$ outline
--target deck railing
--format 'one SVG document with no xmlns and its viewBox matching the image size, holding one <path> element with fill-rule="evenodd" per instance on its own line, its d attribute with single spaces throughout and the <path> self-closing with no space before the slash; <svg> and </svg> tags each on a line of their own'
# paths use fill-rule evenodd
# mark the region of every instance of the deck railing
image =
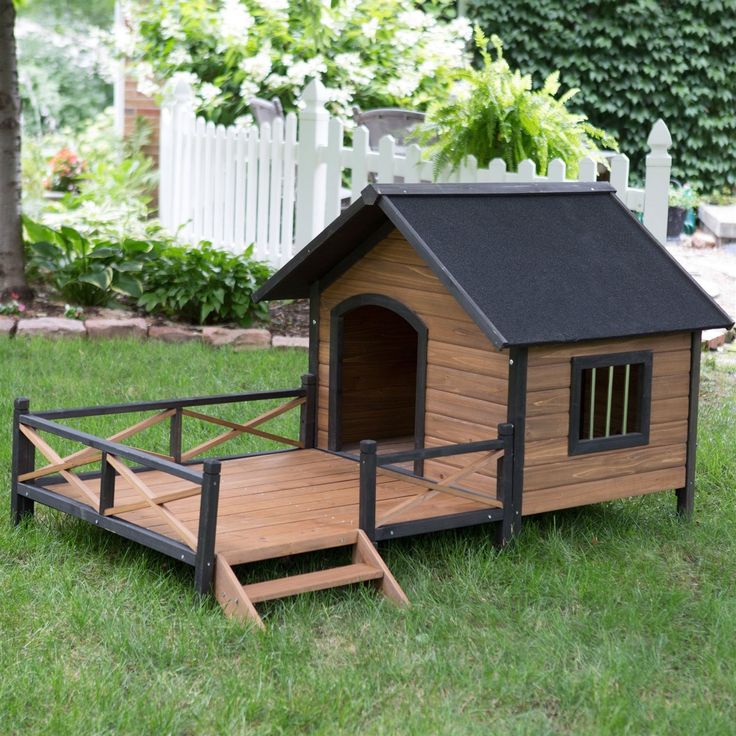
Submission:
<svg viewBox="0 0 736 736">
<path fill-rule="evenodd" d="M 31 412 L 28 398 L 16 399 L 14 410 L 12 477 L 12 513 L 14 522 L 33 512 L 34 500 L 55 507 L 195 566 L 195 588 L 204 595 L 209 591 L 213 580 L 216 527 L 222 457 L 198 459 L 201 454 L 243 434 L 252 435 L 296 448 L 313 447 L 315 378 L 306 374 L 301 388 L 120 404 L 39 412 Z M 156 411 L 156 413 L 106 438 L 102 438 L 63 424 L 58 420 Z M 241 424 L 192 410 L 196 407 L 280 399 L 289 400 Z M 166 420 L 170 421 L 169 436 L 170 455 L 166 455 L 121 444 L 127 439 Z M 182 421 L 184 416 L 227 428 L 225 432 L 186 451 L 182 450 Z M 295 408 L 301 408 L 300 437 L 294 439 L 259 429 L 262 424 Z M 120 515 L 142 509 L 153 509 L 173 534 L 173 539 L 120 519 Z M 162 472 L 190 483 L 190 487 L 166 494 L 156 493 L 141 479 L 140 472 L 145 470 Z M 200 499 L 198 527 L 196 536 L 165 504 L 198 495 Z M 42 432 L 84 445 L 82 449 L 63 457 L 42 437 Z M 123 478 L 140 499 L 115 504 L 116 477 Z M 78 501 L 53 492 L 53 485 L 68 483 L 84 501 Z M 99 462 L 100 470 L 76 474 L 72 470 Z M 35 455 L 37 451 L 48 461 L 48 465 L 35 469 Z M 97 491 L 86 481 L 100 479 Z M 201 473 L 190 466 L 202 462 Z"/>
<path fill-rule="evenodd" d="M 378 454 L 378 443 L 372 440 L 363 440 L 360 444 L 360 473 L 359 526 L 372 541 L 399 537 L 444 528 L 455 528 L 463 520 L 464 525 L 500 521 L 497 540 L 501 545 L 509 541 L 520 521 L 520 501 L 513 490 L 514 426 L 509 423 L 498 424 L 498 438 L 473 442 L 420 448 L 384 454 Z M 484 509 L 449 516 L 391 523 L 390 518 L 439 493 L 444 493 L 483 503 Z M 377 477 L 379 472 L 421 487 L 425 492 L 399 504 L 385 513 L 380 519 L 376 519 Z M 479 458 L 454 472 L 441 481 L 423 476 L 424 461 L 468 454 L 483 453 Z M 497 463 L 496 495 L 493 495 L 458 484 L 493 461 Z M 412 473 L 398 465 L 413 462 L 416 470 Z"/>
</svg>

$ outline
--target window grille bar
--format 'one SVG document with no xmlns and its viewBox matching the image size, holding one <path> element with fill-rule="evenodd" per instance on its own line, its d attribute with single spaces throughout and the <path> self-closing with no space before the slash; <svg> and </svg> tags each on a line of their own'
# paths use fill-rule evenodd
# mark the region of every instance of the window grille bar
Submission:
<svg viewBox="0 0 736 736">
<path fill-rule="evenodd" d="M 622 434 L 627 434 L 628 407 L 630 380 L 630 371 L 631 365 L 627 364 L 625 367 L 625 374 L 624 389 L 623 406 L 622 429 Z"/>
<path fill-rule="evenodd" d="M 592 368 L 591 373 L 591 389 L 589 427 L 589 439 L 594 439 L 594 424 L 595 402 L 596 378 L 596 368 Z"/>
<path fill-rule="evenodd" d="M 614 366 L 609 366 L 607 400 L 606 417 L 605 428 L 605 437 L 609 437 L 610 435 L 611 416 L 613 388 L 614 372 Z"/>
</svg>

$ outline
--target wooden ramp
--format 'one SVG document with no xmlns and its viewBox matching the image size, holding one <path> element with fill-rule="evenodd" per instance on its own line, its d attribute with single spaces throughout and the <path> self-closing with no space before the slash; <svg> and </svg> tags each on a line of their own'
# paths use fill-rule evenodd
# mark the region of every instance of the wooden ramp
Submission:
<svg viewBox="0 0 736 736">
<path fill-rule="evenodd" d="M 242 586 L 230 564 L 223 554 L 217 554 L 215 577 L 215 595 L 226 615 L 244 621 L 251 621 L 263 628 L 263 622 L 255 607 L 255 603 L 282 598 L 302 593 L 372 581 L 385 596 L 401 606 L 409 606 L 409 601 L 383 560 L 363 531 L 357 530 L 354 535 L 352 564 Z"/>
</svg>

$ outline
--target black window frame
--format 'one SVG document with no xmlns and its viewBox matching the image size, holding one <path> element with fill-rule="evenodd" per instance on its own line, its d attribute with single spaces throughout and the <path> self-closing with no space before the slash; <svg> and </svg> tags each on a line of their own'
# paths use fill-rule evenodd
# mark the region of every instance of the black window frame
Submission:
<svg viewBox="0 0 736 736">
<path fill-rule="evenodd" d="M 651 408 L 652 370 L 652 351 L 636 351 L 629 352 L 573 357 L 571 363 L 571 393 L 568 455 L 577 455 L 594 453 L 647 445 L 649 441 Z M 642 374 L 637 393 L 639 426 L 638 431 L 590 439 L 580 438 L 580 423 L 582 408 L 582 396 L 583 370 L 595 368 L 607 368 L 626 364 L 634 365 L 643 364 Z"/>
</svg>

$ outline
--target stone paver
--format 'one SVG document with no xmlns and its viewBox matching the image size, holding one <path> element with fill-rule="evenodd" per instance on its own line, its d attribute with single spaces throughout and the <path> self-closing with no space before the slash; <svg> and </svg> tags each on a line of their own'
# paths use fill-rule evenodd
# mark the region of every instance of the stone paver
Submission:
<svg viewBox="0 0 736 736">
<path fill-rule="evenodd" d="M 188 328 L 177 326 L 153 326 L 149 327 L 148 334 L 150 338 L 162 341 L 168 343 L 181 343 L 202 340 L 202 334 L 198 331 Z"/>
<path fill-rule="evenodd" d="M 207 344 L 217 347 L 227 345 L 241 349 L 251 349 L 271 346 L 271 334 L 268 330 L 262 329 L 233 329 L 214 326 L 203 328 L 202 335 L 203 341 Z"/>
<path fill-rule="evenodd" d="M 114 319 L 104 318 L 94 318 L 85 321 L 88 336 L 92 339 L 123 338 L 132 338 L 145 339 L 148 331 L 148 326 L 145 320 L 140 318 Z"/>
<path fill-rule="evenodd" d="M 16 320 L 11 317 L 2 316 L 0 319 L 0 337 L 10 337 L 14 334 L 16 327 Z"/>
<path fill-rule="evenodd" d="M 50 317 L 43 317 L 39 318 L 20 319 L 17 324 L 16 334 L 18 337 L 31 336 L 41 336 L 53 339 L 67 337 L 81 337 L 86 336 L 86 329 L 84 324 L 80 321 L 66 318 Z"/>
<path fill-rule="evenodd" d="M 275 348 L 291 348 L 308 349 L 309 345 L 309 339 L 306 337 L 288 336 L 274 335 L 272 339 L 272 346 Z"/>
</svg>

